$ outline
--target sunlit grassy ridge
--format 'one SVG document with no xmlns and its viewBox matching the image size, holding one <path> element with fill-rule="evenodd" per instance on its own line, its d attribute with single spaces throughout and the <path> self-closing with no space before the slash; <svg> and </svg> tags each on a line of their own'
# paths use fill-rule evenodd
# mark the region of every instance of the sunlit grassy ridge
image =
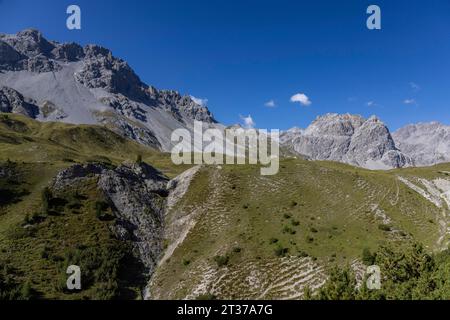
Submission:
<svg viewBox="0 0 450 320">
<path fill-rule="evenodd" d="M 258 168 L 253 166 L 225 166 L 221 169 L 211 167 L 202 169 L 192 183 L 190 190 L 170 213 L 168 217 L 191 219 L 195 224 L 169 260 L 160 266 L 152 284 L 154 298 L 193 298 L 204 295 L 225 298 L 298 298 L 302 296 L 304 285 L 319 286 L 324 278 L 322 268 L 336 263 L 343 265 L 357 263 L 365 247 L 374 251 L 381 245 L 388 243 L 401 247 L 409 245 L 415 241 L 423 243 L 430 252 L 440 249 L 438 242 L 440 235 L 438 220 L 441 210 L 399 181 L 397 176 L 433 178 L 445 177 L 450 165 L 443 165 L 431 168 L 396 170 L 385 172 L 365 170 L 337 163 L 327 162 L 312 162 L 296 159 L 284 159 L 281 163 L 280 174 L 273 176 L 261 177 Z M 174 242 L 177 234 L 168 236 Z"/>
<path fill-rule="evenodd" d="M 0 161 L 11 160 L 38 163 L 46 162 L 53 165 L 61 162 L 69 165 L 74 162 L 103 162 L 117 164 L 127 160 L 134 161 L 138 155 L 142 155 L 142 160 L 153 165 L 170 177 L 174 177 L 189 167 L 185 166 L 174 166 L 171 161 L 170 154 L 165 154 L 127 139 L 101 126 L 67 124 L 59 122 L 38 122 L 22 116 L 7 114 L 0 114 Z"/>
</svg>

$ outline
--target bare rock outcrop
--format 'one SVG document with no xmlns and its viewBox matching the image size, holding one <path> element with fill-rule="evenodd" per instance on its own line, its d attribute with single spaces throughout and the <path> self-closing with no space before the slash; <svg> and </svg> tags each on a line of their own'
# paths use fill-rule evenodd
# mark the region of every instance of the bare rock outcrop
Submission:
<svg viewBox="0 0 450 320">
<path fill-rule="evenodd" d="M 450 162 L 450 127 L 438 122 L 426 123 L 412 124 L 404 127 L 398 130 L 393 133 L 393 138 L 397 146 L 401 149 L 403 153 L 415 160 L 416 165 L 421 166 L 428 166 L 440 163 Z"/>
<path fill-rule="evenodd" d="M 156 169 L 144 163 L 125 163 L 118 167 L 113 168 L 100 164 L 75 165 L 60 172 L 53 181 L 52 190 L 63 190 L 81 180 L 96 177 L 97 184 L 113 210 L 115 221 L 111 231 L 118 239 L 131 241 L 135 247 L 138 257 L 146 268 L 148 273 L 151 274 L 163 249 L 164 208 L 168 193 L 167 188 L 168 179 Z"/>
<path fill-rule="evenodd" d="M 327 114 L 327 115 L 319 117 L 305 130 L 298 129 L 288 131 L 282 134 L 280 140 L 282 145 L 299 154 L 313 160 L 328 160 L 342 162 L 370 169 L 386 169 L 403 167 L 413 165 L 413 160 L 401 153 L 396 147 L 388 128 L 375 116 L 365 120 L 362 116 L 345 114 L 344 115 L 334 114 Z"/>
<path fill-rule="evenodd" d="M 0 87 L 0 112 L 11 113 L 19 114 L 27 116 L 31 118 L 35 118 L 39 113 L 39 107 L 31 102 L 26 100 L 20 93 L 15 90 L 11 88 L 5 87 Z"/>
<path fill-rule="evenodd" d="M 0 34 L 0 85 L 12 88 L 25 97 L 36 101 L 42 110 L 39 120 L 48 121 L 61 121 L 78 124 L 102 124 L 122 135 L 143 144 L 168 152 L 173 145 L 170 138 L 172 131 L 179 128 L 192 128 L 194 119 L 211 124 L 217 123 L 207 107 L 198 103 L 188 95 L 183 95 L 173 90 L 159 90 L 144 83 L 126 61 L 114 56 L 109 49 L 96 45 L 81 46 L 75 43 L 61 43 L 47 40 L 38 30 L 28 29 L 15 34 Z"/>
</svg>

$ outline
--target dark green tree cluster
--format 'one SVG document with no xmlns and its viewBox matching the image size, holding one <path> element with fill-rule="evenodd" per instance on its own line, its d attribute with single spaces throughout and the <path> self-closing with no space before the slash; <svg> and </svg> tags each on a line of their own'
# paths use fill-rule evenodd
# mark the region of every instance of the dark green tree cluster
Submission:
<svg viewBox="0 0 450 320">
<path fill-rule="evenodd" d="M 363 259 L 379 266 L 381 271 L 381 290 L 368 290 L 365 280 L 357 290 L 355 276 L 350 268 L 333 268 L 326 283 L 316 294 L 310 297 L 314 299 L 331 300 L 444 300 L 450 299 L 450 249 L 431 255 L 425 252 L 422 246 L 418 244 L 414 244 L 408 247 L 396 248 L 385 246 L 381 247 L 376 253 L 372 254 L 366 250 L 363 254 Z"/>
<path fill-rule="evenodd" d="M 9 266 L 0 262 L 0 300 L 31 300 L 34 296 L 34 292 L 28 282 L 22 283 L 17 282 L 15 278 L 15 271 Z"/>
</svg>

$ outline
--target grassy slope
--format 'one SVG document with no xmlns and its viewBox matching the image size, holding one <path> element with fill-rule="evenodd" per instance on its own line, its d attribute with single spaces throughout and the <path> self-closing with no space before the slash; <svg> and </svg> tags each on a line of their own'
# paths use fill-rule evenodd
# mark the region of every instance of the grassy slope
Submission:
<svg viewBox="0 0 450 320">
<path fill-rule="evenodd" d="M 321 275 L 320 267 L 331 263 L 350 264 L 360 257 L 364 248 L 375 249 L 386 241 L 401 246 L 411 241 L 420 241 L 431 251 L 436 249 L 440 231 L 436 218 L 440 213 L 439 209 L 398 181 L 397 176 L 421 176 L 427 178 L 446 177 L 444 170 L 449 170 L 449 164 L 430 168 L 395 170 L 388 172 L 377 172 L 360 169 L 337 163 L 325 162 L 311 162 L 294 159 L 286 159 L 281 162 L 280 174 L 270 177 L 260 177 L 258 168 L 249 166 L 226 166 L 221 170 L 206 168 L 195 178 L 189 191 L 169 215 L 180 217 L 195 211 L 197 223 L 169 260 L 160 267 L 153 281 L 153 297 L 158 298 L 193 298 L 202 294 L 212 294 L 222 298 L 295 298 L 300 296 L 303 281 L 312 280 L 312 285 L 319 284 Z M 217 256 L 229 256 L 228 265 L 220 267 L 213 258 Z M 391 220 L 386 223 L 381 215 L 375 212 L 381 212 Z M 391 231 L 380 229 L 384 223 Z M 214 275 L 213 280 L 208 279 L 208 275 Z M 289 280 L 298 276 L 297 282 Z M 312 259 L 304 259 L 307 254 Z"/>
<path fill-rule="evenodd" d="M 0 161 L 11 160 L 30 163 L 48 163 L 52 165 L 68 166 L 73 162 L 82 162 L 97 161 L 118 164 L 128 160 L 134 161 L 138 155 L 142 155 L 142 160 L 156 167 L 170 177 L 174 177 L 188 168 L 187 166 L 173 166 L 169 154 L 164 154 L 124 138 L 101 126 L 74 125 L 57 122 L 42 123 L 18 115 L 0 114 Z"/>
<path fill-rule="evenodd" d="M 193 298 L 207 292 L 226 298 L 298 298 L 303 282 L 318 285 L 323 281 L 323 267 L 335 262 L 343 264 L 353 262 L 366 247 L 374 249 L 386 241 L 400 245 L 415 240 L 424 243 L 429 251 L 435 250 L 439 232 L 436 218 L 441 211 L 399 181 L 396 176 L 434 178 L 444 176 L 450 169 L 448 164 L 430 168 L 396 170 L 388 172 L 375 172 L 329 162 L 312 162 L 296 159 L 283 159 L 278 176 L 262 177 L 257 166 L 224 166 L 222 170 L 205 166 L 195 178 L 188 192 L 168 215 L 168 222 L 192 216 L 197 222 L 170 259 L 160 267 L 154 279 L 153 294 L 154 298 Z M 109 237 L 108 222 L 100 221 L 95 217 L 94 203 L 102 198 L 95 189 L 95 182 L 76 187 L 83 198 L 79 209 L 73 210 L 66 204 L 59 208 L 59 215 L 47 216 L 44 221 L 25 232 L 21 226 L 26 216 L 41 209 L 41 193 L 58 171 L 76 162 L 101 161 L 116 165 L 126 160 L 134 160 L 139 153 L 148 162 L 172 178 L 185 170 L 186 166 L 173 166 L 168 156 L 126 140 L 102 127 L 92 126 L 77 126 L 59 123 L 41 123 L 19 116 L 0 116 L 0 164 L 4 167 L 7 160 L 15 161 L 16 182 L 0 180 L 0 189 L 10 191 L 18 195 L 16 201 L 0 208 L 0 262 L 14 269 L 18 281 L 22 283 L 30 282 L 33 289 L 46 298 L 61 298 L 68 299 L 108 297 L 116 285 L 129 290 L 119 296 L 131 298 L 137 289 L 135 279 L 121 276 L 124 271 L 128 274 L 138 273 L 129 260 L 121 260 L 126 248 Z M 116 267 L 126 266 L 128 270 L 119 270 L 115 276 L 117 283 L 108 283 L 103 274 L 92 274 L 95 284 L 88 284 L 87 289 L 80 293 L 69 295 L 61 290 L 61 279 L 65 279 L 64 266 L 74 258 L 83 260 L 83 255 L 93 252 L 98 256 L 95 260 L 103 269 L 112 270 Z M 380 230 L 383 214 L 390 218 L 389 231 Z M 74 201 L 73 189 L 62 196 L 69 203 Z M 176 234 L 166 240 L 168 244 L 176 239 Z M 109 260 L 113 266 L 104 266 Z M 112 256 L 102 254 L 111 251 Z"/>
<path fill-rule="evenodd" d="M 133 263 L 126 255 L 126 246 L 111 238 L 107 222 L 103 222 L 95 217 L 95 202 L 102 200 L 93 181 L 85 185 L 76 186 L 59 196 L 66 202 L 56 208 L 57 214 L 43 216 L 42 221 L 27 229 L 23 228 L 25 218 L 38 214 L 42 211 L 42 191 L 59 171 L 77 162 L 82 163 L 97 161 L 116 165 L 128 160 L 135 160 L 138 154 L 142 156 L 143 160 L 153 165 L 170 177 L 176 176 L 187 168 L 172 166 L 169 156 L 124 139 L 108 130 L 97 126 L 77 126 L 59 123 L 40 123 L 21 116 L 13 115 L 0 115 L 0 166 L 12 173 L 10 178 L 0 179 L 0 189 L 7 203 L 0 205 L 0 264 L 11 269 L 17 283 L 29 283 L 37 296 L 48 298 L 76 299 L 83 298 L 107 298 L 117 284 L 101 278 L 116 278 L 123 290 L 119 295 L 123 297 L 137 296 L 132 292 L 138 290 L 132 276 L 122 277 L 121 265 L 128 264 L 128 274 L 133 273 Z M 96 262 L 96 269 L 104 269 L 102 274 L 95 274 L 93 269 L 87 277 L 86 288 L 83 292 L 69 295 L 61 289 L 66 278 L 65 268 L 75 260 L 81 260 L 80 264 L 87 264 L 88 259 Z M 82 199 L 74 199 L 74 193 L 77 190 Z M 77 209 L 69 208 L 74 201 Z M 117 269 L 117 275 L 109 274 Z"/>
</svg>

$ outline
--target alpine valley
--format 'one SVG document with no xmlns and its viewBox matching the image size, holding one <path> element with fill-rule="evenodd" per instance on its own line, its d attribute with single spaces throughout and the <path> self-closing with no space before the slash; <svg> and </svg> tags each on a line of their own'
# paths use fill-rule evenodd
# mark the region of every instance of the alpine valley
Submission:
<svg viewBox="0 0 450 320">
<path fill-rule="evenodd" d="M 169 151 L 173 148 L 171 133 L 181 127 L 193 132 L 195 120 L 202 121 L 205 127 L 223 131 L 227 126 L 218 122 L 207 107 L 194 98 L 171 90 L 160 90 L 144 83 L 128 64 L 101 46 L 49 41 L 38 30 L 28 29 L 14 35 L 0 34 L 0 299 L 433 299 L 450 299 L 450 127 L 437 122 L 413 124 L 393 132 L 376 116 L 368 118 L 347 114 L 327 114 L 319 117 L 305 129 L 296 128 L 280 133 L 281 156 L 279 174 L 262 177 L 259 165 L 173 165 Z M 381 266 L 382 290 L 369 291 L 365 281 L 367 265 Z M 66 286 L 68 265 L 81 266 L 82 290 L 70 291 Z"/>
</svg>

